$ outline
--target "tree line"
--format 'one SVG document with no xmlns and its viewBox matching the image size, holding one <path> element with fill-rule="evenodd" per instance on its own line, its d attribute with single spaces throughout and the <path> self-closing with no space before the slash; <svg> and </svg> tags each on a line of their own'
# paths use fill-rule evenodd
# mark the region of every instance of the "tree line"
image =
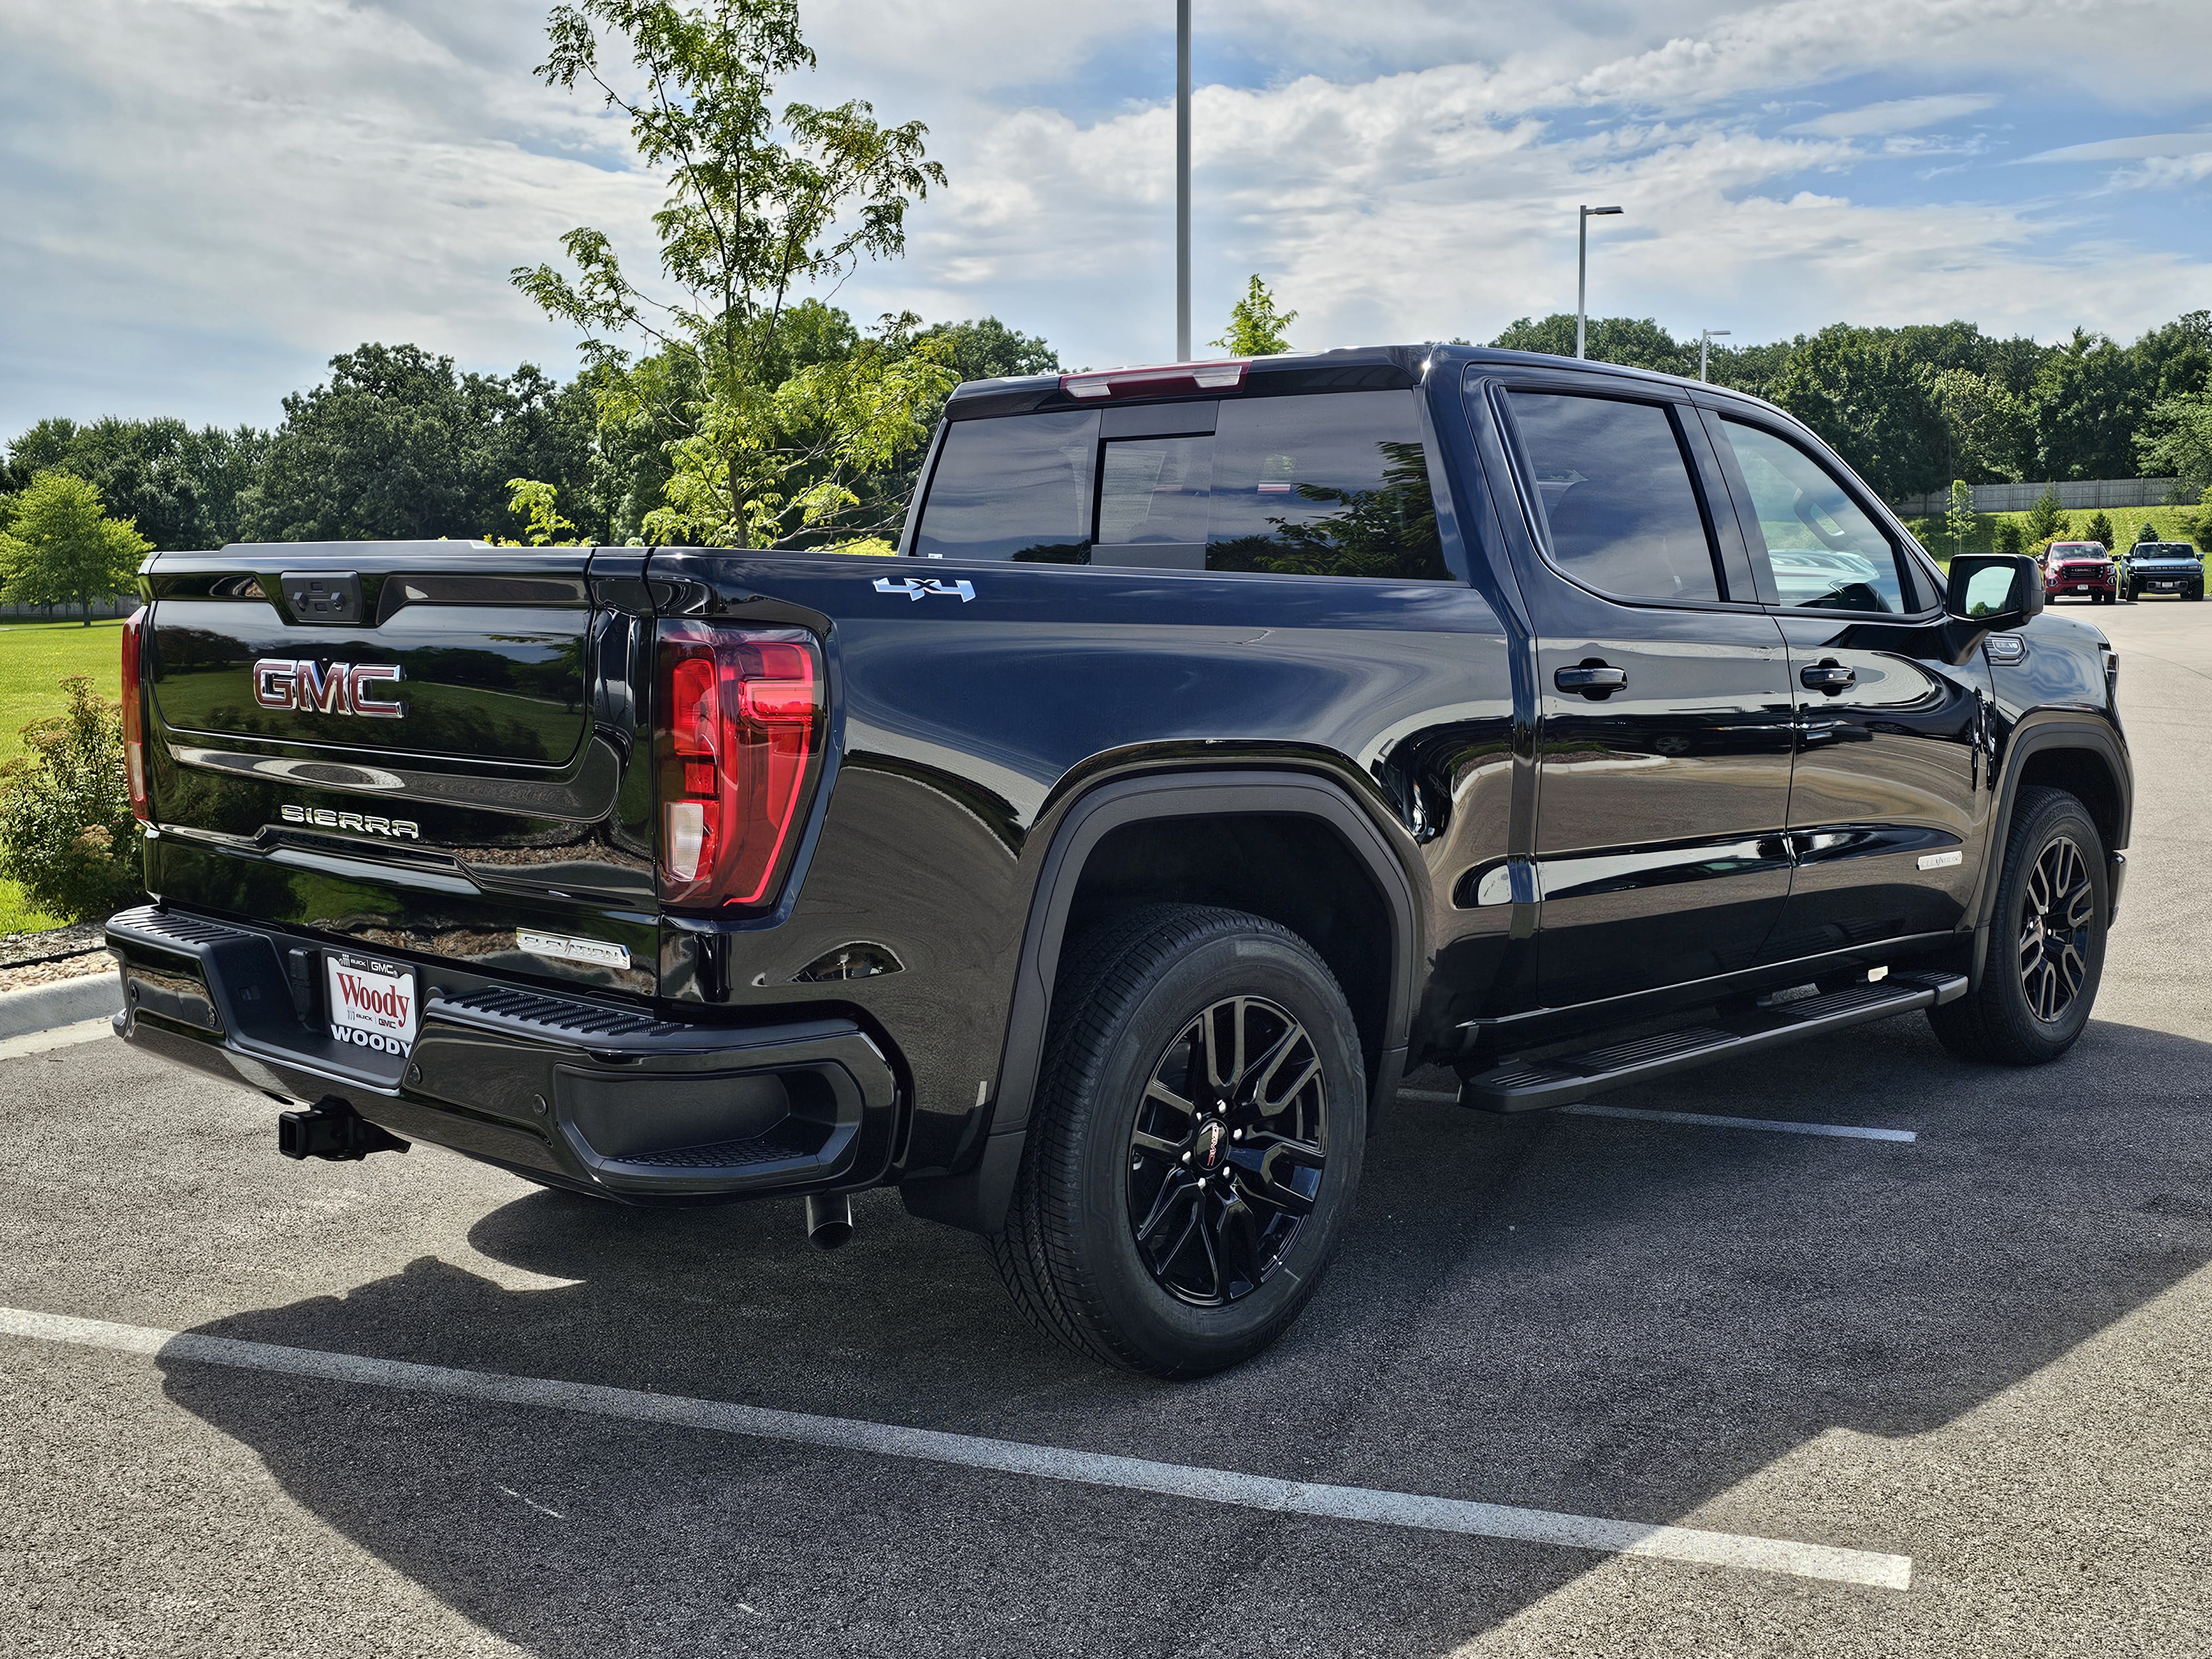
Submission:
<svg viewBox="0 0 2212 1659">
<path fill-rule="evenodd" d="M 2200 309 L 2145 332 L 2130 345 L 2078 327 L 2066 341 L 2048 346 L 2026 337 L 1997 337 L 1964 320 L 1889 329 L 1840 323 L 1784 342 L 1736 347 L 1713 343 L 1709 380 L 1770 399 L 1804 421 L 1889 501 L 1942 489 L 1952 483 L 2176 477 L 2199 486 L 2212 480 L 2212 313 Z M 1698 374 L 1698 341 L 1675 338 L 1651 319 L 1602 318 L 1589 326 L 1589 357 L 1689 377 Z M 1575 320 L 1571 313 L 1516 321 L 1492 343 L 1508 349 L 1572 355 Z"/>
<path fill-rule="evenodd" d="M 580 541 L 617 544 L 643 538 L 645 516 L 662 506 L 682 428 L 645 410 L 617 422 L 602 421 L 596 395 L 607 371 L 590 369 L 563 384 L 526 362 L 508 375 L 469 373 L 416 345 L 368 343 L 331 358 L 328 380 L 283 399 L 284 418 L 276 428 L 190 427 L 181 419 L 44 419 L 9 444 L 0 473 L 0 532 L 5 532 L 40 473 L 60 473 L 92 485 L 106 515 L 131 521 L 149 545 L 165 550 L 215 550 L 231 542 L 514 537 L 527 530 L 526 507 L 513 507 L 513 479 L 548 483 Z M 914 331 L 915 339 L 940 350 L 957 380 L 1041 372 L 1060 367 L 1047 343 L 988 318 Z M 844 311 L 811 301 L 800 307 L 802 355 L 810 362 L 834 362 L 857 349 L 862 336 Z M 879 481 L 879 493 L 896 496 L 918 453 Z"/>
</svg>

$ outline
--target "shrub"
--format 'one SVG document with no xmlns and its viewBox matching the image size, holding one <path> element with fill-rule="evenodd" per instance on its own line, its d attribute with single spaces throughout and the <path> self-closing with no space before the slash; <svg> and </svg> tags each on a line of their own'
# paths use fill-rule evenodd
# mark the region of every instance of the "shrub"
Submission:
<svg viewBox="0 0 2212 1659">
<path fill-rule="evenodd" d="M 2085 527 L 2081 539 L 2097 543 L 2103 546 L 2109 551 L 2114 545 L 2114 531 L 2109 517 L 2100 510 L 2091 518 Z"/>
<path fill-rule="evenodd" d="M 0 769 L 0 876 L 19 882 L 40 908 L 73 920 L 104 916 L 129 904 L 143 892 L 143 862 L 138 829 L 131 811 L 124 768 L 120 706 L 97 696 L 88 677 L 75 676 L 61 682 L 70 702 L 64 714 L 31 723 L 21 730 L 30 756 Z"/>
<path fill-rule="evenodd" d="M 2015 519 L 2008 516 L 1998 520 L 1995 533 L 1995 550 L 2000 554 L 2018 555 L 2022 551 L 2023 535 L 2021 523 Z"/>
<path fill-rule="evenodd" d="M 2064 536 L 2069 527 L 2069 517 L 2061 508 L 2058 495 L 2054 486 L 2048 486 L 2029 511 L 2027 522 L 2027 533 L 2032 539 L 2041 544 Z"/>
<path fill-rule="evenodd" d="M 2159 541 L 2160 538 L 2154 526 L 2146 521 L 2141 527 L 2136 539 L 2137 544 Z"/>
</svg>

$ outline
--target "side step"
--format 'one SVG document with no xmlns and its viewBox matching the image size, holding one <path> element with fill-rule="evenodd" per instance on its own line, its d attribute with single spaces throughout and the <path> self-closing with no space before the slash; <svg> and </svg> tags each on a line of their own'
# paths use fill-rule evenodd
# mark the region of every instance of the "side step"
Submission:
<svg viewBox="0 0 2212 1659">
<path fill-rule="evenodd" d="M 1514 1060 L 1462 1082 L 1459 1102 L 1464 1106 L 1496 1112 L 1517 1112 L 1571 1104 L 1607 1090 L 1667 1075 L 1720 1060 L 1763 1051 L 1793 1041 L 1953 1001 L 1968 991 L 1968 978 L 1960 974 L 1906 970 L 1876 982 L 1855 986 L 1708 1024 L 1535 1060 Z"/>
</svg>

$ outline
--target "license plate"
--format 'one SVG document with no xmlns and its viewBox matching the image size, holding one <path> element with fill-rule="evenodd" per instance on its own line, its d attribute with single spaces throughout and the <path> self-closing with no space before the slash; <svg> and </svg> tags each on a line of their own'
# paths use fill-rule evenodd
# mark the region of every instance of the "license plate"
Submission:
<svg viewBox="0 0 2212 1659">
<path fill-rule="evenodd" d="M 406 966 L 349 952 L 325 952 L 328 1012 L 331 1034 L 337 1041 L 376 1052 L 404 1056 L 411 1046 L 418 1029 L 415 972 Z"/>
</svg>

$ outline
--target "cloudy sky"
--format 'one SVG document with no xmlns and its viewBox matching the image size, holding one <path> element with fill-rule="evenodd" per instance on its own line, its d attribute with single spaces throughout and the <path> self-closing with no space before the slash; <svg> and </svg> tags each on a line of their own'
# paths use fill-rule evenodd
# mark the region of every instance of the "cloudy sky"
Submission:
<svg viewBox="0 0 2212 1659">
<path fill-rule="evenodd" d="M 1261 271 L 1299 313 L 1297 345 L 1492 335 L 1516 317 L 1572 307 L 1576 203 L 1623 204 L 1593 235 L 1591 309 L 1766 340 L 1841 319 L 1890 325 L 1960 316 L 2050 340 L 2081 323 L 2124 337 L 2212 301 L 2212 3 L 2185 0 L 1196 0 L 1196 309 L 1200 339 L 1217 332 L 1247 274 Z M 649 264 L 647 220 L 661 187 L 632 167 L 623 130 L 586 101 L 539 85 L 544 5 L 501 0 L 0 0 L 0 441 L 43 415 L 154 414 L 273 425 L 283 393 L 317 380 L 329 356 L 365 340 L 414 341 L 477 368 L 574 370 L 573 344 L 507 285 L 509 268 L 551 256 L 571 226 L 597 225 Z M 822 67 L 787 89 L 817 103 L 864 95 L 889 119 L 923 118 L 951 182 L 915 217 L 908 258 L 859 274 L 836 298 L 860 318 L 908 307 L 933 319 L 992 314 L 1048 338 L 1077 367 L 1172 355 L 1171 0 L 809 0 L 804 15 Z"/>
</svg>

